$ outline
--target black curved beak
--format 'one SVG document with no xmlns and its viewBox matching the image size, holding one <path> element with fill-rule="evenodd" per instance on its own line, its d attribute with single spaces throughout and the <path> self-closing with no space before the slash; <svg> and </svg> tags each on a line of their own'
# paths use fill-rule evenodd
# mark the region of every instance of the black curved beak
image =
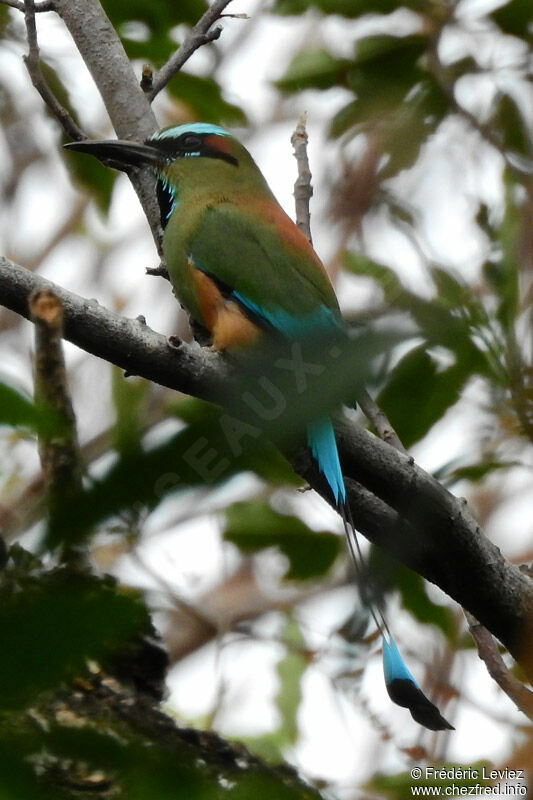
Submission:
<svg viewBox="0 0 533 800">
<path fill-rule="evenodd" d="M 86 140 L 68 143 L 63 146 L 67 149 L 88 154 L 97 158 L 108 165 L 120 170 L 125 171 L 132 167 L 159 166 L 166 160 L 163 152 L 155 146 L 124 140 Z"/>
</svg>

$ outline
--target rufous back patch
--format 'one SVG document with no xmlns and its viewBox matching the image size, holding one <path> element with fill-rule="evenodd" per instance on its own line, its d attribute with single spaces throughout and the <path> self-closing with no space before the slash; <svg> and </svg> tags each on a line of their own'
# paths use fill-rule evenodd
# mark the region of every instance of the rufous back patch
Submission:
<svg viewBox="0 0 533 800">
<path fill-rule="evenodd" d="M 259 336 L 260 330 L 243 312 L 237 303 L 223 296 L 213 280 L 207 275 L 199 270 L 195 269 L 193 275 L 200 309 L 205 327 L 211 334 L 215 349 L 222 350 L 248 346 L 254 343 Z"/>
</svg>

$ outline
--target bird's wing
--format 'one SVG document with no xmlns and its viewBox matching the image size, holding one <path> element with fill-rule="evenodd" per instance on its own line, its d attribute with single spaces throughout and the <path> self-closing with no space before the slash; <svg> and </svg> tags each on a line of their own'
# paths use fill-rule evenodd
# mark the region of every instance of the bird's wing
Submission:
<svg viewBox="0 0 533 800">
<path fill-rule="evenodd" d="M 250 205 L 222 202 L 207 208 L 187 241 L 188 255 L 195 267 L 216 281 L 221 291 L 234 299 L 253 315 L 287 335 L 305 332 L 301 327 L 329 326 L 338 325 L 339 313 L 337 300 L 327 274 L 306 238 L 280 207 L 272 201 L 263 200 L 259 206 L 255 203 Z"/>
</svg>

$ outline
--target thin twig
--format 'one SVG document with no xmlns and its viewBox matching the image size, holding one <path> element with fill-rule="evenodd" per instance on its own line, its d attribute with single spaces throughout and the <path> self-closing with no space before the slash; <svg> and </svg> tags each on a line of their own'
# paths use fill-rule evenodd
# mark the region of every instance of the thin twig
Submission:
<svg viewBox="0 0 533 800">
<path fill-rule="evenodd" d="M 476 620 L 469 612 L 465 610 L 465 615 L 468 623 L 470 632 L 476 643 L 479 656 L 485 664 L 490 675 L 493 679 L 515 704 L 529 719 L 533 720 L 533 692 L 514 677 L 505 664 L 497 645 L 491 633 Z"/>
<path fill-rule="evenodd" d="M 176 52 L 170 57 L 167 63 L 154 75 L 151 90 L 146 94 L 151 102 L 167 84 L 172 77 L 179 71 L 194 52 L 202 46 L 219 38 L 223 28 L 218 26 L 210 30 L 216 21 L 220 19 L 223 11 L 232 0 L 215 0 L 212 4 L 190 31 L 185 40 Z"/>
<path fill-rule="evenodd" d="M 505 146 L 498 138 L 489 125 L 485 124 L 478 119 L 476 115 L 463 106 L 457 99 L 454 88 L 447 79 L 446 69 L 440 58 L 439 45 L 442 29 L 433 38 L 433 46 L 428 49 L 428 62 L 432 75 L 437 81 L 451 107 L 459 117 L 466 121 L 475 131 L 503 157 L 507 168 L 513 172 L 517 180 L 528 185 L 531 177 L 531 158 L 525 166 L 520 166 L 516 159 L 512 157 Z"/>
<path fill-rule="evenodd" d="M 312 245 L 312 239 L 310 221 L 310 200 L 313 194 L 312 179 L 307 152 L 308 138 L 306 127 L 307 115 L 305 111 L 300 117 L 291 138 L 291 143 L 293 147 L 298 169 L 298 176 L 294 185 L 295 208 L 296 214 L 296 223 Z"/>
<path fill-rule="evenodd" d="M 152 91 L 153 85 L 153 67 L 149 64 L 144 64 L 142 70 L 142 74 L 140 84 L 141 89 L 147 94 Z"/>
<path fill-rule="evenodd" d="M 306 127 L 307 116 L 304 112 L 299 119 L 291 140 L 298 168 L 298 176 L 294 185 L 296 223 L 312 244 L 309 203 L 313 194 L 312 179 L 307 152 L 308 138 Z M 380 409 L 368 392 L 364 390 L 358 396 L 359 406 L 380 437 L 384 441 L 401 452 L 407 453 L 401 441 L 384 412 Z"/>
<path fill-rule="evenodd" d="M 358 395 L 357 400 L 361 409 L 381 439 L 401 452 L 407 453 L 399 437 L 392 426 L 386 414 L 379 407 L 372 397 L 366 390 L 362 390 Z"/>
<path fill-rule="evenodd" d="M 64 107 L 60 104 L 48 85 L 45 79 L 40 66 L 40 57 L 35 18 L 36 8 L 34 0 L 24 0 L 24 10 L 28 44 L 28 55 L 23 58 L 31 79 L 32 83 L 51 112 L 59 122 L 66 135 L 75 140 L 87 138 L 86 134 L 78 126 Z"/>
</svg>

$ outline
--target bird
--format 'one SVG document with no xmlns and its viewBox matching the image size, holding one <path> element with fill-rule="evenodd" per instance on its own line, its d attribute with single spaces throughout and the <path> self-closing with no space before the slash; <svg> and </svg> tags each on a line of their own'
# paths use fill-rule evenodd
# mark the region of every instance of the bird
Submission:
<svg viewBox="0 0 533 800">
<path fill-rule="evenodd" d="M 208 332 L 213 348 L 228 354 L 253 345 L 272 334 L 288 342 L 309 333 L 345 334 L 338 301 L 329 276 L 305 234 L 280 206 L 251 154 L 241 142 L 222 127 L 204 121 L 167 126 L 141 143 L 127 140 L 83 140 L 65 144 L 65 148 L 94 156 L 108 165 L 124 170 L 148 167 L 155 173 L 157 199 L 159 204 L 164 262 L 176 297 L 195 324 Z M 414 720 L 430 730 L 454 729 L 424 694 L 403 661 L 381 609 L 363 596 L 382 639 L 384 679 L 389 698 L 398 705 L 408 708 Z M 327 483 L 335 505 L 343 520 L 349 547 L 360 581 L 364 579 L 362 555 L 349 505 L 331 416 L 323 415 L 307 424 L 307 443 L 318 468 Z"/>
</svg>

